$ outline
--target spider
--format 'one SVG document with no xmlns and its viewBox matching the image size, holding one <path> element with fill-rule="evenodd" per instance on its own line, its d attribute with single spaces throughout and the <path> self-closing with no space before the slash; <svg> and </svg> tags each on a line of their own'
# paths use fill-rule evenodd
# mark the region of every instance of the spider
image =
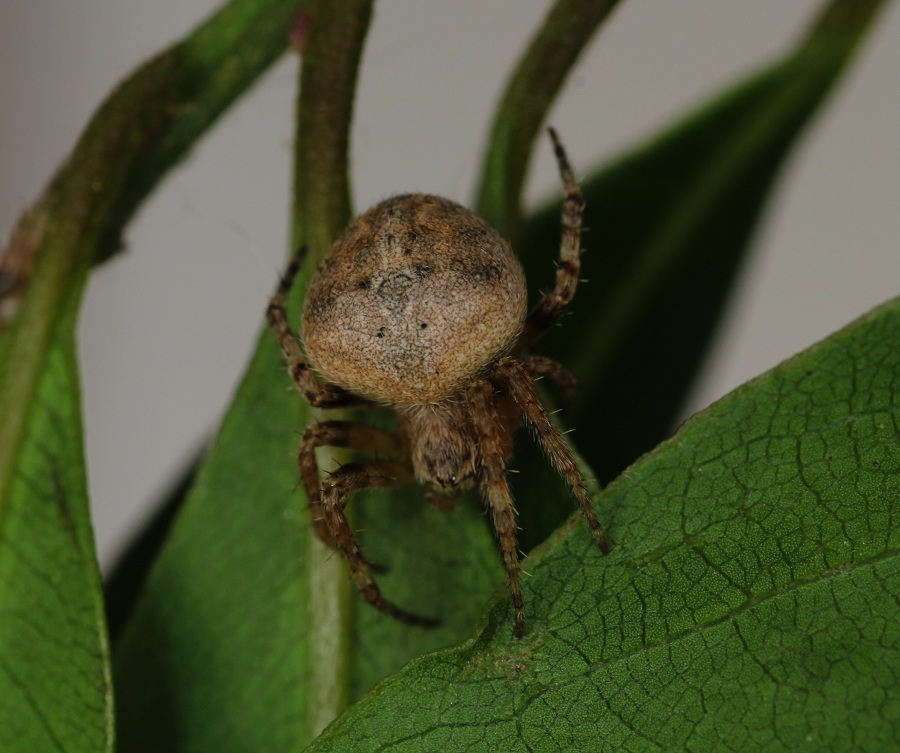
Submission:
<svg viewBox="0 0 900 753">
<path fill-rule="evenodd" d="M 284 304 L 306 252 L 302 247 L 290 263 L 267 308 L 267 318 L 283 352 L 292 381 L 312 406 L 323 409 L 345 407 L 392 409 L 396 416 L 395 432 L 352 421 L 326 420 L 308 426 L 300 444 L 298 464 L 316 534 L 346 559 L 357 588 L 368 603 L 400 621 L 430 627 L 438 621 L 401 609 L 383 596 L 373 578 L 374 567 L 364 558 L 344 510 L 348 496 L 360 489 L 421 483 L 430 503 L 447 507 L 458 493 L 477 485 L 490 509 L 515 609 L 515 635 L 521 639 L 526 629 L 516 532 L 516 514 L 504 467 L 512 451 L 512 435 L 523 417 L 574 495 L 602 552 L 608 551 L 606 541 L 573 456 L 536 394 L 532 379 L 546 375 L 570 393 L 575 379 L 562 365 L 542 356 L 521 354 L 558 322 L 572 299 L 578 281 L 582 196 L 555 130 L 549 130 L 565 191 L 562 215 L 562 238 L 555 286 L 527 315 L 525 272 L 509 246 L 484 220 L 452 201 L 425 194 L 398 195 L 380 203 L 353 221 L 331 248 L 310 282 L 302 316 L 302 347 L 289 325 Z M 314 450 L 326 446 L 348 448 L 372 457 L 345 464 L 321 480 Z"/>
</svg>

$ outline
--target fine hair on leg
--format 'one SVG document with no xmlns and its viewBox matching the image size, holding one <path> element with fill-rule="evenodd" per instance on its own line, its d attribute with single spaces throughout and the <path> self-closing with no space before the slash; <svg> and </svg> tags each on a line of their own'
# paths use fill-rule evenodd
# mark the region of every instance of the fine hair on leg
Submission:
<svg viewBox="0 0 900 753">
<path fill-rule="evenodd" d="M 576 391 L 577 381 L 571 371 L 555 360 L 539 355 L 529 355 L 521 360 L 522 365 L 532 380 L 546 376 L 556 383 L 560 389 L 559 403 L 564 410 L 570 407 Z"/>
<path fill-rule="evenodd" d="M 594 510 L 591 498 L 586 489 L 575 459 L 560 433 L 552 423 L 548 414 L 536 395 L 532 381 L 523 366 L 515 358 L 507 357 L 500 360 L 494 368 L 494 375 L 521 409 L 526 423 L 533 431 L 554 466 L 567 483 L 580 506 L 581 510 L 589 525 L 594 539 L 603 553 L 608 552 L 608 546 L 601 526 Z"/>
<path fill-rule="evenodd" d="M 414 476 L 406 466 L 398 462 L 378 460 L 369 460 L 348 463 L 326 477 L 322 484 L 321 501 L 325 522 L 338 550 L 348 562 L 353 580 L 365 601 L 386 614 L 404 623 L 426 627 L 436 626 L 440 621 L 401 609 L 384 597 L 373 579 L 370 566 L 361 553 L 358 541 L 350 525 L 344 509 L 343 499 L 355 491 L 368 488 L 405 485 L 414 482 Z"/>
<path fill-rule="evenodd" d="M 325 446 L 349 449 L 369 454 L 379 458 L 402 456 L 402 448 L 397 436 L 389 432 L 364 424 L 346 421 L 332 420 L 308 425 L 301 441 L 298 457 L 299 470 L 307 498 L 307 502 L 315 532 L 322 541 L 332 548 L 336 548 L 336 544 L 329 531 L 322 508 L 320 474 L 315 452 L 316 448 Z"/>
<path fill-rule="evenodd" d="M 475 383 L 468 388 L 467 395 L 472 420 L 478 436 L 481 461 L 480 465 L 479 480 L 482 492 L 489 506 L 495 531 L 498 539 L 515 610 L 515 635 L 520 638 L 524 635 L 525 624 L 524 607 L 516 530 L 516 514 L 505 471 L 505 462 L 502 438 L 498 430 L 501 423 L 495 400 L 493 385 L 485 381 Z"/>
<path fill-rule="evenodd" d="M 554 288 L 544 295 L 529 315 L 515 349 L 515 353 L 521 353 L 531 346 L 551 328 L 558 323 L 574 296 L 580 272 L 580 241 L 583 206 L 583 197 L 562 145 L 555 130 L 550 128 L 548 132 L 552 141 L 564 187 L 564 198 L 562 208 L 562 238 Z"/>
</svg>

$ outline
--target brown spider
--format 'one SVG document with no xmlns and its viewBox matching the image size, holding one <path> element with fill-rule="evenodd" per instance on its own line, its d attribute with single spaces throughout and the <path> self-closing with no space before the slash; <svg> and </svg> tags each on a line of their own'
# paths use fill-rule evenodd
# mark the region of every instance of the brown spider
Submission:
<svg viewBox="0 0 900 753">
<path fill-rule="evenodd" d="M 357 422 L 333 420 L 310 425 L 302 438 L 298 462 L 316 534 L 348 560 L 353 580 L 366 601 L 399 621 L 430 627 L 437 621 L 403 610 L 384 598 L 375 583 L 344 511 L 347 496 L 360 489 L 421 483 L 430 502 L 441 505 L 436 495 L 454 495 L 477 484 L 490 508 L 515 606 L 515 636 L 524 634 L 524 612 L 516 534 L 516 514 L 504 469 L 521 414 L 574 494 L 601 550 L 607 552 L 606 541 L 572 454 L 537 397 L 531 378 L 545 374 L 570 391 L 575 379 L 562 365 L 541 356 L 516 357 L 558 322 L 573 297 L 578 278 L 582 196 L 556 133 L 549 129 L 565 190 L 562 218 L 563 232 L 555 286 L 526 317 L 527 280 L 509 245 L 488 224 L 464 207 L 442 198 L 419 194 L 398 196 L 382 202 L 352 222 L 330 250 L 310 283 L 302 315 L 303 349 L 290 329 L 284 305 L 305 252 L 304 248 L 293 258 L 268 306 L 267 317 L 284 354 L 292 380 L 313 407 L 328 408 L 351 406 L 392 408 L 396 415 L 395 433 Z M 324 446 L 349 448 L 375 457 L 345 464 L 320 481 L 315 449 Z"/>
</svg>

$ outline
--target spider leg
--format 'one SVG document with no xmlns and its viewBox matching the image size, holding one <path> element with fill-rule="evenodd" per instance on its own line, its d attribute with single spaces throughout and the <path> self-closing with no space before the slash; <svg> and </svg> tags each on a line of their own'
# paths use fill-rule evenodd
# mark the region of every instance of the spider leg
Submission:
<svg viewBox="0 0 900 753">
<path fill-rule="evenodd" d="M 283 353 L 291 379 L 312 406 L 326 408 L 345 406 L 358 403 L 362 401 L 336 385 L 320 383 L 311 369 L 297 340 L 292 331 L 286 315 L 285 303 L 306 254 L 306 246 L 301 246 L 291 260 L 280 281 L 278 286 L 269 303 L 266 312 L 267 320 L 277 339 Z"/>
<path fill-rule="evenodd" d="M 364 424 L 333 420 L 308 425 L 301 441 L 298 457 L 299 472 L 305 489 L 312 522 L 316 533 L 321 540 L 333 549 L 337 547 L 326 522 L 321 502 L 319 469 L 315 454 L 316 448 L 326 446 L 345 448 L 368 453 L 378 457 L 403 455 L 399 438 L 394 434 Z"/>
<path fill-rule="evenodd" d="M 531 378 L 546 376 L 555 381 L 561 390 L 561 405 L 565 410 L 569 407 L 574 397 L 577 381 L 573 373 L 558 362 L 546 357 L 538 355 L 529 355 L 522 359 L 521 363 Z"/>
<path fill-rule="evenodd" d="M 552 141 L 565 191 L 562 212 L 562 239 L 554 289 L 545 295 L 530 313 L 515 348 L 516 353 L 522 353 L 559 321 L 574 296 L 580 271 L 580 239 L 583 205 L 583 198 L 563 147 L 554 129 L 550 128 L 548 132 Z"/>
<path fill-rule="evenodd" d="M 344 509 L 343 498 L 357 490 L 367 488 L 404 485 L 415 481 L 411 470 L 401 463 L 381 460 L 355 461 L 343 466 L 326 478 L 322 485 L 322 508 L 326 524 L 338 550 L 348 562 L 353 580 L 364 599 L 377 609 L 400 621 L 413 625 L 432 627 L 438 625 L 438 620 L 422 616 L 403 610 L 384 598 L 372 577 L 370 567 L 361 553 L 357 539 L 351 528 Z"/>
<path fill-rule="evenodd" d="M 479 478 L 482 491 L 490 508 L 493 522 L 500 546 L 515 610 L 515 635 L 519 638 L 523 637 L 525 627 L 524 608 L 516 531 L 516 513 L 505 472 L 504 444 L 498 428 L 502 425 L 495 399 L 493 386 L 487 382 L 481 381 L 470 386 L 467 392 L 470 413 L 478 438 L 481 459 Z"/>
<path fill-rule="evenodd" d="M 603 553 L 607 553 L 608 547 L 604 534 L 593 507 L 591 499 L 584 486 L 583 480 L 574 457 L 557 429 L 552 423 L 546 410 L 540 402 L 535 392 L 533 384 L 525 368 L 515 358 L 507 357 L 500 360 L 494 368 L 494 375 L 522 410 L 526 422 L 534 431 L 556 469 L 563 476 L 577 500 L 590 527 L 593 537 Z"/>
</svg>

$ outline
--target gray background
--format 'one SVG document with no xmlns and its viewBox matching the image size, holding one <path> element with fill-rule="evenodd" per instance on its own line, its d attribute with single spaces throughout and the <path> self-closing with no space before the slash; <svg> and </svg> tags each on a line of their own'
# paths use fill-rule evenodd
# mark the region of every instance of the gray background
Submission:
<svg viewBox="0 0 900 753">
<path fill-rule="evenodd" d="M 292 117 L 296 59 L 289 55 L 221 122 L 187 162 L 169 176 L 126 233 L 128 251 L 97 271 L 88 288 L 80 330 L 90 486 L 102 562 L 108 565 L 126 533 L 186 456 L 217 423 L 262 323 L 264 305 L 287 249 Z M 898 292 L 900 280 L 900 7 L 893 3 L 783 176 L 728 318 L 688 412 L 695 410 Z M 366 49 L 353 139 L 353 169 L 358 208 L 398 191 L 419 190 L 438 193 L 469 204 L 492 105 L 518 53 L 544 14 L 547 3 L 528 0 L 381 0 Z M 578 169 L 584 172 L 645 137 L 731 80 L 780 52 L 803 30 L 820 3 L 812 0 L 632 0 L 624 3 L 576 69 L 552 116 Z M 0 231 L 5 238 L 21 210 L 38 194 L 103 96 L 139 62 L 179 37 L 217 6 L 214 0 L 2 0 L 0 19 Z M 541 148 L 528 184 L 529 201 L 559 190 L 550 151 Z M 588 253 L 602 253 L 602 228 L 594 228 Z"/>
</svg>

